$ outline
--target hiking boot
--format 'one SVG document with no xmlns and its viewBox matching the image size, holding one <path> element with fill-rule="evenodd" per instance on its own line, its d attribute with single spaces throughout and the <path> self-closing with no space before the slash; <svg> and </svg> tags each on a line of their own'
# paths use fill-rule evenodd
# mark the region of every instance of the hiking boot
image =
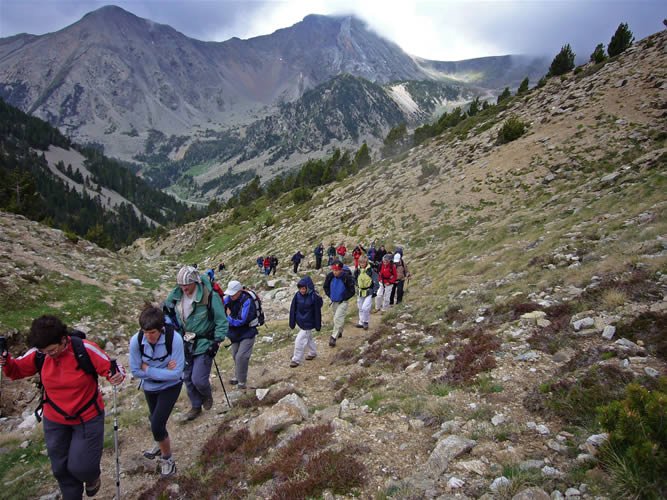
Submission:
<svg viewBox="0 0 667 500">
<path fill-rule="evenodd" d="M 196 419 L 197 417 L 201 415 L 203 409 L 199 408 L 194 408 L 194 407 L 186 414 L 185 419 L 189 421 Z"/>
<path fill-rule="evenodd" d="M 164 459 L 160 458 L 160 472 L 162 477 L 167 477 L 172 475 L 176 473 L 176 464 L 172 456 L 168 458 Z"/>
<path fill-rule="evenodd" d="M 292 368 L 295 368 L 299 366 L 299 363 L 295 361 L 291 361 L 289 366 Z"/>
<path fill-rule="evenodd" d="M 316 354 L 311 354 L 313 355 L 308 355 L 304 358 L 307 360 L 312 360 L 316 358 Z"/>
<path fill-rule="evenodd" d="M 362 323 L 358 323 L 354 326 L 357 328 L 364 328 L 364 325 Z"/>
<path fill-rule="evenodd" d="M 211 395 L 203 400 L 202 405 L 204 409 L 209 410 L 211 409 L 213 404 L 213 399 Z"/>
<path fill-rule="evenodd" d="M 331 347 L 335 347 L 336 345 L 336 338 L 332 337 L 330 337 L 329 342 L 329 346 Z"/>
<path fill-rule="evenodd" d="M 368 330 L 369 327 L 368 322 L 364 322 L 363 324 L 363 328 L 364 330 Z"/>
<path fill-rule="evenodd" d="M 101 478 L 99 475 L 98 478 L 90 483 L 86 483 L 85 486 L 85 490 L 86 494 L 88 497 L 92 497 L 96 495 L 100 489 L 101 485 Z"/>
<path fill-rule="evenodd" d="M 229 380 L 229 383 L 232 385 L 236 385 L 238 384 L 238 380 L 235 378 L 233 378 Z"/>
<path fill-rule="evenodd" d="M 153 448 L 149 450 L 145 450 L 143 453 L 143 456 L 148 459 L 154 459 L 157 457 L 161 457 L 161 452 L 160 448 L 158 444 L 155 444 Z"/>
<path fill-rule="evenodd" d="M 337 335 L 337 338 L 341 338 L 343 335 L 343 330 L 342 329 L 340 330 L 339 331 Z"/>
</svg>

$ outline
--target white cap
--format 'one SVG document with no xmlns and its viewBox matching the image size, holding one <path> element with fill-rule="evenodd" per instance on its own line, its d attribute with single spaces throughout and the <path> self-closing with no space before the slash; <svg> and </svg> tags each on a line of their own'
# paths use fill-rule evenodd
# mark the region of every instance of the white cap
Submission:
<svg viewBox="0 0 667 500">
<path fill-rule="evenodd" d="M 231 280 L 228 284 L 226 289 L 224 293 L 225 296 L 232 296 L 234 295 L 243 289 L 243 288 L 240 282 L 235 280 Z"/>
<path fill-rule="evenodd" d="M 401 259 L 401 257 L 399 253 L 396 253 L 393 258 L 393 262 L 395 263 L 399 263 Z"/>
</svg>

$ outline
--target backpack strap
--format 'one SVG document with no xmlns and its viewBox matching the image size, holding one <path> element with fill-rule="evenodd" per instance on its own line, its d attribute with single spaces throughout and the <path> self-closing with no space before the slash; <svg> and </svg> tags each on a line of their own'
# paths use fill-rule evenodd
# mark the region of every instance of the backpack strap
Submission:
<svg viewBox="0 0 667 500">
<path fill-rule="evenodd" d="M 166 355 L 160 357 L 154 358 L 145 354 L 144 349 L 143 342 L 144 334 L 143 330 L 139 330 L 138 338 L 137 338 L 140 354 L 142 359 L 146 358 L 152 361 L 157 361 L 161 362 L 171 355 L 174 335 L 175 330 L 173 325 L 169 324 L 165 324 L 164 330 L 165 338 Z"/>
<path fill-rule="evenodd" d="M 83 405 L 77 412 L 72 415 L 68 414 L 49 399 L 42 382 L 41 377 L 41 372 L 45 359 L 45 355 L 38 351 L 35 360 L 36 367 L 40 378 L 38 385 L 41 392 L 40 402 L 35 411 L 35 416 L 38 422 L 42 421 L 43 405 L 48 403 L 53 409 L 67 420 L 79 420 L 84 423 L 83 419 L 81 416 L 89 407 L 94 405 L 97 411 L 98 415 L 103 413 L 101 408 L 97 401 L 99 393 L 99 389 L 98 374 L 86 349 L 85 344 L 82 338 L 75 335 L 69 337 L 78 367 L 94 378 L 95 384 L 95 390 L 93 395 L 90 400 Z"/>
</svg>

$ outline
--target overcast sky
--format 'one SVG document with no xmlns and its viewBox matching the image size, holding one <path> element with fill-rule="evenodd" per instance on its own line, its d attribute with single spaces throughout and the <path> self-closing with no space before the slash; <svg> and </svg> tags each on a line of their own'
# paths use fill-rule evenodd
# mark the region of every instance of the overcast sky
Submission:
<svg viewBox="0 0 667 500">
<path fill-rule="evenodd" d="M 401 46 L 408 53 L 426 58 L 440 60 L 457 60 L 481 56 L 519 53 L 555 55 L 563 44 L 570 43 L 578 57 L 587 59 L 597 43 L 607 43 L 620 22 L 627 22 L 637 40 L 664 28 L 662 21 L 667 15 L 667 2 L 654 0 L 365 0 L 121 0 L 114 1 L 80 0 L 0 0 L 0 38 L 20 33 L 42 34 L 59 30 L 77 21 L 86 13 L 108 4 L 118 5 L 138 16 L 171 26 L 190 37 L 210 41 L 223 41 L 232 37 L 247 38 L 271 33 L 277 29 L 291 26 L 310 13 L 330 15 L 351 13 L 366 21 L 370 28 Z"/>
</svg>

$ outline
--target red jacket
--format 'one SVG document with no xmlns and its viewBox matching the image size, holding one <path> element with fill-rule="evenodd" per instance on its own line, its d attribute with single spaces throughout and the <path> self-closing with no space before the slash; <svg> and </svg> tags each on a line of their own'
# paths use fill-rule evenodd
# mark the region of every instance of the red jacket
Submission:
<svg viewBox="0 0 667 500">
<path fill-rule="evenodd" d="M 380 283 L 387 285 L 396 283 L 397 279 L 397 272 L 395 264 L 392 262 L 383 262 L 380 268 L 379 273 L 379 279 Z"/>
<path fill-rule="evenodd" d="M 104 409 L 103 398 L 93 377 L 79 368 L 70 341 L 62 352 L 56 359 L 46 355 L 41 374 L 42 383 L 48 398 L 64 411 L 72 416 L 91 399 L 97 390 L 97 404 L 102 411 Z M 30 376 L 38 372 L 34 361 L 38 349 L 32 348 L 22 356 L 15 359 L 8 355 L 6 363 L 3 370 L 5 375 L 13 379 L 18 379 Z M 110 377 L 110 358 L 101 348 L 91 341 L 83 340 L 88 354 L 99 375 L 108 378 Z M 79 420 L 67 420 L 47 403 L 43 406 L 43 415 L 49 420 L 60 424 L 71 425 L 80 424 Z M 84 422 L 96 417 L 98 413 L 95 405 L 91 405 L 81 416 Z M 119 366 L 120 372 L 124 373 L 123 368 Z"/>
<path fill-rule="evenodd" d="M 343 257 L 346 255 L 347 250 L 345 246 L 343 245 L 341 245 L 337 248 L 336 253 Z"/>
<path fill-rule="evenodd" d="M 268 257 L 266 257 L 263 262 L 263 267 L 266 268 L 270 268 L 271 266 L 271 259 Z"/>
</svg>

